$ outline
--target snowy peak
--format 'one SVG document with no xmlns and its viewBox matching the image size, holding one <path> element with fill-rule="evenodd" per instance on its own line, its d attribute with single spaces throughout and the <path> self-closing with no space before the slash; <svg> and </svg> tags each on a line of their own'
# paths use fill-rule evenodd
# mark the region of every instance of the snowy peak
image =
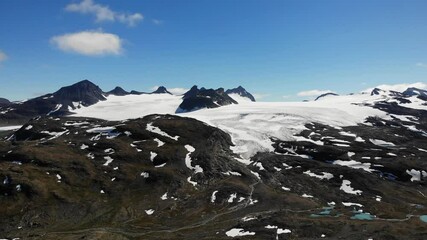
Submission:
<svg viewBox="0 0 427 240">
<path fill-rule="evenodd" d="M 169 92 L 164 86 L 161 86 L 156 89 L 158 90 L 153 91 L 152 94 L 171 94 L 171 95 L 173 94 Z"/>
<path fill-rule="evenodd" d="M 331 92 L 327 93 L 325 93 L 318 96 L 315 100 L 316 101 L 323 98 L 331 96 L 338 96 L 338 94 Z"/>
<path fill-rule="evenodd" d="M 206 89 L 202 87 L 200 90 L 195 84 L 190 90 L 185 93 L 183 97 L 183 102 L 179 106 L 176 112 L 186 112 L 193 111 L 204 108 L 216 108 L 222 106 L 233 104 L 239 104 L 225 92 L 223 88 L 213 89 Z"/>
<path fill-rule="evenodd" d="M 108 92 L 109 96 L 111 93 L 111 95 L 120 96 L 124 96 L 129 94 L 130 93 L 126 91 L 122 88 L 118 86 L 116 87 L 112 90 Z"/>
<path fill-rule="evenodd" d="M 229 95 L 235 100 L 239 102 L 239 101 L 232 96 L 235 95 L 245 98 L 246 98 L 253 102 L 255 102 L 256 101 L 253 95 L 247 91 L 246 90 L 246 89 L 241 86 L 239 86 L 239 87 L 231 89 L 228 89 L 225 93 Z"/>
</svg>

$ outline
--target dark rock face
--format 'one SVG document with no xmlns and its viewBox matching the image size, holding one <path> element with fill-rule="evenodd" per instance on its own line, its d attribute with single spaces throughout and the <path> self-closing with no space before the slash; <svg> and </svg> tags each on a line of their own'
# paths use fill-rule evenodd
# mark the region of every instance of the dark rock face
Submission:
<svg viewBox="0 0 427 240">
<path fill-rule="evenodd" d="M 137 90 L 133 90 L 129 93 L 134 95 L 138 95 L 147 94 L 145 92 L 135 91 Z"/>
<path fill-rule="evenodd" d="M 403 92 L 403 95 L 409 97 L 416 96 L 421 99 L 425 101 L 427 101 L 427 91 L 422 89 L 412 87 L 410 88 L 409 88 Z"/>
<path fill-rule="evenodd" d="M 152 94 L 173 94 L 169 92 L 164 86 L 161 86 L 156 89 L 158 90 L 153 91 Z"/>
<path fill-rule="evenodd" d="M 7 106 L 11 104 L 11 103 L 8 99 L 4 98 L 0 98 L 0 106 Z"/>
<path fill-rule="evenodd" d="M 376 95 L 382 94 L 380 93 L 384 91 L 378 88 L 374 88 L 371 92 L 371 96 Z"/>
<path fill-rule="evenodd" d="M 247 91 L 241 86 L 239 86 L 239 87 L 231 89 L 229 89 L 224 93 L 229 94 L 237 94 L 243 97 L 249 98 L 252 102 L 254 102 L 256 101 L 253 95 Z"/>
<path fill-rule="evenodd" d="M 329 96 L 338 96 L 338 94 L 334 93 L 330 92 L 332 93 L 325 93 L 318 96 L 315 100 L 316 101 L 324 97 Z"/>
<path fill-rule="evenodd" d="M 126 91 L 122 88 L 118 86 L 116 87 L 112 90 L 107 93 L 109 94 L 119 96 L 123 96 L 131 94 L 130 93 Z"/>
<path fill-rule="evenodd" d="M 223 88 L 215 89 L 217 90 L 211 89 L 200 88 L 199 90 L 197 86 L 193 86 L 189 91 L 185 93 L 183 97 L 183 102 L 179 106 L 176 112 L 184 112 L 193 111 L 204 108 L 215 108 L 231 104 L 237 104 L 237 102 L 225 93 Z"/>
</svg>

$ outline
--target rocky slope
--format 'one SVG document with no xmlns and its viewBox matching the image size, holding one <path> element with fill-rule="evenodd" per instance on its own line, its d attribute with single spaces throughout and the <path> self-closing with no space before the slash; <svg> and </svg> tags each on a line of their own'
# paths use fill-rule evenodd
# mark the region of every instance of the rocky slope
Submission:
<svg viewBox="0 0 427 240">
<path fill-rule="evenodd" d="M 158 112 L 162 108 L 173 113 L 178 96 L 167 94 L 145 94 L 141 96 L 123 95 L 126 105 L 134 101 L 137 108 L 130 108 L 121 102 L 108 103 L 109 99 L 81 109 L 91 109 L 102 103 L 99 117 L 108 118 L 110 113 L 121 116 L 123 120 L 112 121 L 83 117 L 58 116 L 54 114 L 33 118 L 16 131 L 1 132 L 0 159 L 0 238 L 41 239 L 317 239 L 424 239 L 427 233 L 427 162 L 427 113 L 422 90 L 408 90 L 407 93 L 377 89 L 369 94 L 330 97 L 299 104 L 257 103 L 235 104 L 176 115 L 149 115 L 142 118 L 128 119 L 130 110 L 144 116 L 143 110 L 154 106 Z M 194 87 L 184 95 L 184 99 L 224 97 L 223 91 Z"/>
<path fill-rule="evenodd" d="M 61 118 L 47 117 L 33 119 L 0 143 L 0 202 L 3 206 L 0 210 L 0 237 L 30 239 L 229 239 L 233 236 L 245 239 L 317 239 L 323 236 L 327 239 L 422 239 L 427 233 L 426 223 L 419 219 L 426 212 L 426 190 L 425 186 L 427 147 L 424 134 L 427 118 L 426 112 L 420 111 L 416 121 L 421 132 L 409 131 L 405 126 L 408 121 L 397 118 L 389 121 L 373 118 L 367 119 L 365 125 L 337 128 L 315 123 L 306 124 L 306 129 L 297 135 L 297 141 L 288 141 L 272 138 L 274 151 L 255 154 L 248 165 L 230 150 L 233 141 L 227 133 L 196 120 L 169 115 L 152 115 L 139 119 L 116 122 L 85 118 Z"/>
</svg>

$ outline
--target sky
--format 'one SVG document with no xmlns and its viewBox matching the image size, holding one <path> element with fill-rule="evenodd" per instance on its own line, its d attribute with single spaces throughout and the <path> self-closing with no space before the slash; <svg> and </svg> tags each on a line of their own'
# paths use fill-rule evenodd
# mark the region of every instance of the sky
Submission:
<svg viewBox="0 0 427 240">
<path fill-rule="evenodd" d="M 87 78 L 107 91 L 119 85 L 127 90 L 149 91 L 156 86 L 163 85 L 179 93 L 195 85 L 208 88 L 232 88 L 241 85 L 262 101 L 298 101 L 326 91 L 332 91 L 342 94 L 359 91 L 382 84 L 427 83 L 427 1 L 423 0 L 211 0 L 122 0 L 118 1 L 96 0 L 46 0 L 34 1 L 18 0 L 8 1 L 0 1 L 0 96 L 13 100 L 27 99 L 51 92 Z"/>
</svg>

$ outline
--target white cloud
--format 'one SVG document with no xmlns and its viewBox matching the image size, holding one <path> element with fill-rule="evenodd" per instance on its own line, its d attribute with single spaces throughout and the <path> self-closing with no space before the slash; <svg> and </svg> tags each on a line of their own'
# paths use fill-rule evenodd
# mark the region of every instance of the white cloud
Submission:
<svg viewBox="0 0 427 240">
<path fill-rule="evenodd" d="M 0 51 L 0 62 L 2 62 L 6 60 L 7 60 L 8 56 L 1 50 Z"/>
<path fill-rule="evenodd" d="M 138 22 L 143 20 L 143 15 L 139 13 L 134 13 L 136 14 L 129 14 L 131 15 L 125 14 L 120 14 L 116 15 L 116 17 L 120 22 L 128 24 L 130 26 L 135 26 Z"/>
<path fill-rule="evenodd" d="M 421 67 L 426 67 L 427 69 L 427 63 L 419 62 L 416 64 L 416 66 Z"/>
<path fill-rule="evenodd" d="M 164 23 L 162 22 L 164 21 L 156 19 L 152 19 L 152 23 L 156 25 L 160 25 Z"/>
<path fill-rule="evenodd" d="M 103 22 L 108 21 L 112 22 L 117 21 L 127 24 L 130 26 L 135 26 L 139 22 L 143 20 L 143 15 L 140 13 L 127 14 L 123 13 L 119 13 L 112 10 L 107 6 L 95 3 L 93 0 L 83 0 L 79 3 L 73 3 L 66 6 L 64 10 L 71 12 L 75 12 L 83 14 L 91 14 L 95 16 L 97 22 Z"/>
<path fill-rule="evenodd" d="M 302 91 L 298 93 L 297 92 L 297 96 L 304 97 L 308 97 L 317 96 L 327 93 L 333 93 L 333 91 L 329 90 L 310 90 L 306 91 Z"/>
<path fill-rule="evenodd" d="M 114 34 L 109 33 L 105 33 L 99 30 L 97 31 L 84 31 L 75 33 L 71 33 L 52 37 L 50 41 L 54 45 L 60 49 L 66 52 L 71 52 L 89 56 L 115 55 L 119 55 L 122 51 L 122 44 L 123 40 L 118 36 Z"/>
<path fill-rule="evenodd" d="M 252 94 L 256 100 L 259 100 L 264 98 L 270 96 L 270 94 L 258 93 L 254 93 Z"/>
<path fill-rule="evenodd" d="M 169 89 L 168 87 L 168 91 L 175 95 L 182 95 L 188 91 L 190 89 L 182 88 L 171 88 Z"/>
<path fill-rule="evenodd" d="M 390 85 L 388 84 L 383 84 L 375 87 L 383 90 L 391 90 L 401 92 L 405 91 L 408 88 L 413 87 L 423 89 L 427 89 L 427 84 L 422 82 L 418 82 L 414 83 L 407 83 Z M 369 88 L 362 91 L 363 92 L 370 92 L 375 88 Z"/>
</svg>

